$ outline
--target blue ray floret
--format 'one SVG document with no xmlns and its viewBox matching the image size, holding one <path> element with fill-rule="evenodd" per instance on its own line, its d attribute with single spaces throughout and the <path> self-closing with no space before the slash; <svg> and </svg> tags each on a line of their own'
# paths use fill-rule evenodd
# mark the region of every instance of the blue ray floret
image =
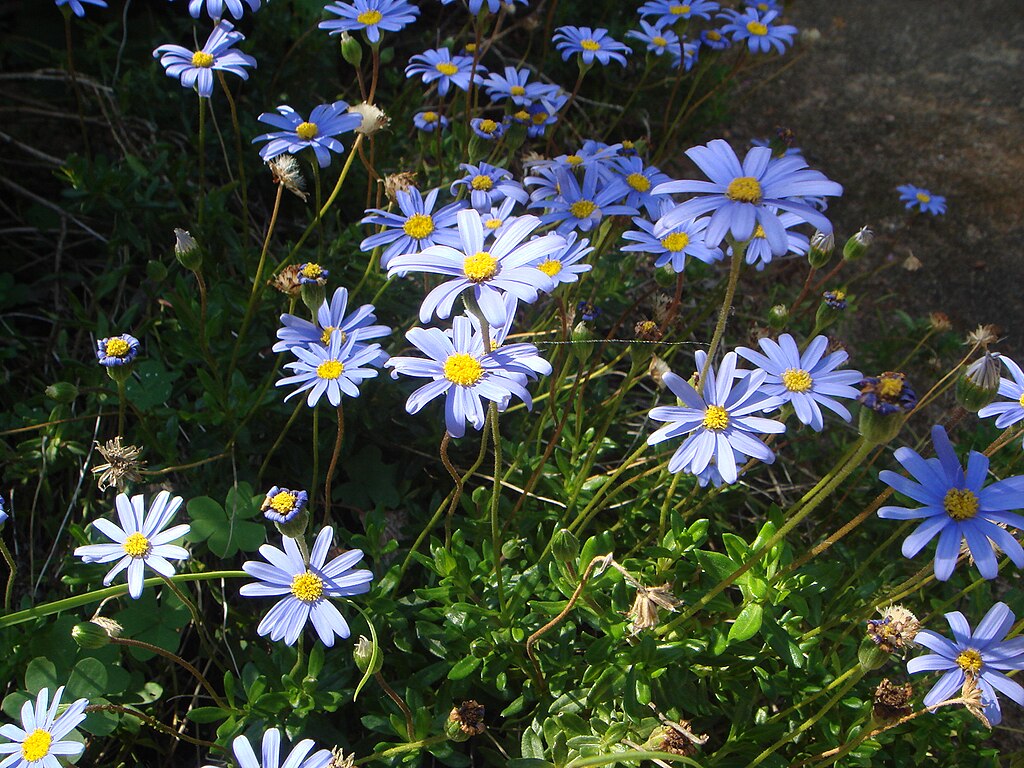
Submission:
<svg viewBox="0 0 1024 768">
<path fill-rule="evenodd" d="M 196 90 L 200 96 L 208 98 L 212 95 L 214 80 L 213 71 L 231 72 L 244 80 L 248 79 L 247 67 L 257 67 L 256 59 L 235 49 L 233 45 L 245 39 L 241 33 L 233 31 L 233 24 L 221 19 L 201 49 L 193 51 L 178 45 L 168 44 L 157 47 L 153 53 L 154 58 L 160 58 L 160 62 L 168 76 L 178 79 L 183 87 Z"/>
<path fill-rule="evenodd" d="M 280 130 L 260 135 L 253 139 L 253 143 L 264 141 L 268 142 L 259 152 L 265 162 L 281 154 L 297 154 L 307 148 L 313 151 L 321 168 L 329 166 L 332 153 L 344 153 L 344 145 L 334 137 L 360 128 L 362 121 L 360 115 L 348 112 L 349 106 L 344 100 L 315 107 L 307 120 L 288 105 L 279 106 L 276 113 L 262 113 L 257 120 Z"/>
<path fill-rule="evenodd" d="M 379 44 L 382 32 L 397 32 L 416 20 L 420 10 L 405 0 L 354 0 L 350 3 L 336 2 L 325 6 L 324 10 L 341 18 L 321 21 L 318 28 L 328 30 L 332 35 L 344 32 L 363 31 L 371 44 Z"/>
</svg>

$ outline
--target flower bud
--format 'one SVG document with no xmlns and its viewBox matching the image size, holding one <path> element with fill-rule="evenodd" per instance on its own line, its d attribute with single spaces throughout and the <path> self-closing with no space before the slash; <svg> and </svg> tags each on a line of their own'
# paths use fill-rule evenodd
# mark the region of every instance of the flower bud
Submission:
<svg viewBox="0 0 1024 768">
<path fill-rule="evenodd" d="M 376 674 L 381 670 L 383 662 L 383 657 L 378 645 L 376 657 L 374 661 L 374 644 L 364 636 L 360 636 L 353 649 L 353 657 L 357 667 L 364 675 L 369 669 L 372 674 Z"/>
<path fill-rule="evenodd" d="M 880 668 L 888 662 L 890 658 L 890 654 L 883 650 L 867 637 L 862 640 L 858 650 L 858 660 L 861 667 L 864 671 L 869 672 Z"/>
<path fill-rule="evenodd" d="M 993 401 L 998 393 L 1000 382 L 1000 367 L 999 356 L 986 351 L 982 357 L 970 365 L 957 381 L 956 390 L 956 400 L 965 409 L 975 413 Z"/>
<path fill-rule="evenodd" d="M 790 315 L 788 307 L 782 304 L 778 304 L 770 308 L 768 315 L 768 322 L 771 327 L 776 330 L 781 330 L 785 328 L 789 320 Z"/>
<path fill-rule="evenodd" d="M 596 336 L 586 323 L 585 321 L 580 321 L 573 329 L 571 333 L 572 349 L 574 354 L 581 365 L 585 364 L 589 359 L 593 352 Z"/>
<path fill-rule="evenodd" d="M 858 260 L 864 256 L 874 239 L 874 234 L 869 228 L 865 226 L 849 239 L 844 246 L 843 253 L 843 258 L 848 261 L 854 261 Z"/>
<path fill-rule="evenodd" d="M 115 621 L 102 617 L 98 617 L 92 620 L 75 625 L 71 632 L 72 637 L 79 647 L 87 649 L 99 649 L 109 644 L 111 639 L 120 636 L 123 627 Z"/>
<path fill-rule="evenodd" d="M 357 39 L 353 37 L 347 32 L 342 32 L 340 41 L 342 58 L 348 63 L 357 68 L 361 65 L 362 57 L 362 49 L 361 45 Z"/>
<path fill-rule="evenodd" d="M 824 233 L 817 230 L 810 240 L 810 248 L 807 255 L 810 266 L 815 269 L 820 269 L 828 264 L 832 256 L 835 246 L 835 238 L 832 232 Z"/>
<path fill-rule="evenodd" d="M 904 374 L 896 372 L 886 372 L 876 377 L 868 377 L 860 382 L 861 394 L 856 398 L 862 405 L 859 417 L 859 432 L 866 441 L 875 444 L 885 444 L 898 434 L 906 415 L 917 405 L 917 399 L 914 390 L 906 384 Z"/>
<path fill-rule="evenodd" d="M 60 381 L 48 386 L 45 390 L 46 397 L 60 404 L 69 404 L 75 400 L 79 393 L 77 386 L 72 383 L 64 381 Z"/>
<path fill-rule="evenodd" d="M 656 269 L 654 275 L 656 283 L 663 288 L 668 288 L 672 287 L 676 284 L 678 277 L 676 272 L 672 269 L 670 265 L 666 265 Z"/>
<path fill-rule="evenodd" d="M 565 563 L 574 562 L 577 560 L 579 553 L 579 542 L 576 536 L 567 529 L 564 528 L 557 531 L 553 537 L 552 546 L 552 554 L 558 560 Z"/>
<path fill-rule="evenodd" d="M 202 263 L 202 252 L 196 240 L 192 237 L 188 231 L 178 228 L 174 228 L 175 241 L 174 250 L 176 259 L 184 268 L 194 271 L 201 267 Z"/>
</svg>

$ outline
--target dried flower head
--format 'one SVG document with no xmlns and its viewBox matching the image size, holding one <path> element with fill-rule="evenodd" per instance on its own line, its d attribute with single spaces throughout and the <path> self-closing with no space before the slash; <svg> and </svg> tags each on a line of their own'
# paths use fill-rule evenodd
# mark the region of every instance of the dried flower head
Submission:
<svg viewBox="0 0 1024 768">
<path fill-rule="evenodd" d="M 942 312 L 933 312 L 929 314 L 929 323 L 932 330 L 936 332 L 942 332 L 952 330 L 952 324 L 948 315 Z"/>
<path fill-rule="evenodd" d="M 822 296 L 823 300 L 830 308 L 838 310 L 845 310 L 847 306 L 846 296 L 846 292 L 842 290 L 832 290 L 824 292 Z"/>
<path fill-rule="evenodd" d="M 332 758 L 325 768 L 353 768 L 354 764 L 354 753 L 348 756 L 345 755 L 340 747 L 335 747 L 331 752 Z"/>
<path fill-rule="evenodd" d="M 985 713 L 985 704 L 982 699 L 982 691 L 977 682 L 976 676 L 971 674 L 966 674 L 962 688 L 960 698 L 964 699 L 964 705 L 968 712 L 976 718 L 987 728 L 991 729 L 992 725 Z"/>
<path fill-rule="evenodd" d="M 635 327 L 635 332 L 637 340 L 646 341 L 661 341 L 663 334 L 657 323 L 651 320 L 645 320 L 637 323 Z"/>
<path fill-rule="evenodd" d="M 289 296 L 298 296 L 301 292 L 300 270 L 298 265 L 288 265 L 281 270 L 270 282 L 273 287 L 279 291 Z"/>
<path fill-rule="evenodd" d="M 648 369 L 648 373 L 655 382 L 659 389 L 665 389 L 664 375 L 670 372 L 670 366 L 663 360 L 655 355 L 651 360 Z"/>
<path fill-rule="evenodd" d="M 140 482 L 142 478 L 140 472 L 147 462 L 138 460 L 142 450 L 134 445 L 123 446 L 119 435 L 103 444 L 96 443 L 96 449 L 104 459 L 105 463 L 92 467 L 93 474 L 98 475 L 97 486 L 100 492 L 115 486 L 120 493 L 129 482 Z"/>
<path fill-rule="evenodd" d="M 632 606 L 627 615 L 632 621 L 631 634 L 635 635 L 645 629 L 649 629 L 658 625 L 659 621 L 657 609 L 660 607 L 673 613 L 681 602 L 672 594 L 670 584 L 665 584 L 650 588 L 637 584 L 637 594 Z"/>
<path fill-rule="evenodd" d="M 174 228 L 173 232 L 175 236 L 175 244 L 174 248 L 176 255 L 180 256 L 189 254 L 195 250 L 198 246 L 196 241 L 187 230 L 179 228 Z"/>
<path fill-rule="evenodd" d="M 366 102 L 362 102 L 358 104 L 352 105 L 348 108 L 348 112 L 360 115 L 362 122 L 360 126 L 355 129 L 356 132 L 365 135 L 371 135 L 384 128 L 389 124 L 390 119 L 383 110 L 372 104 Z"/>
<path fill-rule="evenodd" d="M 894 604 L 883 610 L 881 619 L 872 619 L 867 621 L 867 636 L 884 652 L 891 653 L 904 648 L 913 643 L 915 637 L 920 629 L 920 623 L 912 612 L 899 605 Z"/>
<path fill-rule="evenodd" d="M 663 719 L 660 742 L 655 742 L 654 746 L 662 751 L 687 757 L 691 757 L 697 753 L 697 747 L 704 744 L 709 738 L 705 735 L 694 735 L 690 721 L 682 719 L 675 723 Z"/>
<path fill-rule="evenodd" d="M 875 690 L 873 701 L 873 713 L 876 719 L 883 721 L 890 721 L 911 714 L 913 710 L 909 703 L 913 694 L 913 686 L 909 683 L 898 685 L 894 684 L 888 678 L 884 678 Z"/>
<path fill-rule="evenodd" d="M 294 194 L 305 202 L 309 198 L 305 190 L 305 181 L 301 174 L 299 163 L 291 154 L 280 154 L 266 162 L 274 177 L 274 183 L 280 184 L 287 190 Z"/>
<path fill-rule="evenodd" d="M 400 192 L 408 192 L 413 189 L 417 189 L 416 176 L 416 172 L 401 172 L 385 176 L 384 181 L 385 194 L 391 202 L 397 202 L 397 194 Z"/>
<path fill-rule="evenodd" d="M 922 261 L 911 253 L 906 258 L 902 263 L 902 268 L 907 271 L 913 272 L 919 270 L 923 265 Z"/>
<path fill-rule="evenodd" d="M 460 731 L 469 735 L 480 735 L 486 728 L 484 721 L 485 709 L 483 705 L 474 700 L 466 700 L 460 705 L 452 709 L 449 718 L 449 722 L 457 725 Z"/>
<path fill-rule="evenodd" d="M 989 324 L 980 325 L 973 331 L 968 334 L 964 345 L 973 346 L 977 346 L 987 350 L 988 346 L 994 343 L 998 340 L 999 330 L 996 326 Z"/>
<path fill-rule="evenodd" d="M 105 632 L 108 637 L 112 638 L 116 638 L 120 637 L 123 631 L 122 625 L 113 619 L 101 616 L 90 619 L 90 623 L 98 626 Z"/>
</svg>

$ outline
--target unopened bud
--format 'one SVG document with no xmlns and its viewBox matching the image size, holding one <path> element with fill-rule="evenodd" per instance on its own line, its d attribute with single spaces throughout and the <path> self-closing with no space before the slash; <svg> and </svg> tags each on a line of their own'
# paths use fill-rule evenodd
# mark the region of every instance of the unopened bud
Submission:
<svg viewBox="0 0 1024 768">
<path fill-rule="evenodd" d="M 73 639 L 79 647 L 87 649 L 98 649 L 107 646 L 111 639 L 119 637 L 122 631 L 122 627 L 118 622 L 102 617 L 98 617 L 90 621 L 77 624 L 72 629 L 71 634 Z"/>
<path fill-rule="evenodd" d="M 374 660 L 374 644 L 364 636 L 360 636 L 353 649 L 353 657 L 357 667 L 364 675 L 369 669 L 371 674 L 375 674 L 381 670 L 383 662 L 383 657 L 378 645 L 377 648 L 376 658 Z"/>
<path fill-rule="evenodd" d="M 198 269 L 202 264 L 202 252 L 197 242 L 188 231 L 178 228 L 174 228 L 175 241 L 174 250 L 176 258 L 184 268 L 194 271 Z"/>
<path fill-rule="evenodd" d="M 342 57 L 348 63 L 357 68 L 361 65 L 362 57 L 362 47 L 358 40 L 346 32 L 342 32 L 340 41 Z"/>
<path fill-rule="evenodd" d="M 60 381 L 50 385 L 45 390 L 46 397 L 60 404 L 69 404 L 77 398 L 79 391 L 77 387 L 72 383 L 64 381 Z"/>
<path fill-rule="evenodd" d="M 956 387 L 956 398 L 958 403 L 967 410 L 975 413 L 993 401 L 998 393 L 1000 382 L 1000 364 L 998 355 L 986 352 L 983 357 L 971 364 L 959 378 Z"/>
<path fill-rule="evenodd" d="M 677 283 L 678 275 L 669 264 L 656 269 L 654 275 L 656 283 L 663 288 L 668 288 L 673 286 Z"/>
<path fill-rule="evenodd" d="M 816 269 L 820 269 L 827 265 L 831 258 L 835 247 L 835 238 L 833 232 L 824 233 L 818 230 L 812 237 L 810 241 L 810 247 L 807 256 L 810 266 Z"/>
<path fill-rule="evenodd" d="M 586 363 L 592 354 L 596 336 L 585 321 L 580 321 L 573 329 L 571 333 L 572 349 L 574 354 L 581 365 Z"/>
<path fill-rule="evenodd" d="M 863 257 L 874 240 L 874 234 L 869 228 L 865 226 L 849 239 L 844 246 L 843 253 L 843 258 L 848 261 L 856 261 Z"/>
<path fill-rule="evenodd" d="M 567 529 L 564 528 L 557 531 L 553 537 L 552 546 L 552 554 L 558 560 L 565 563 L 574 562 L 577 560 L 579 553 L 579 542 L 576 536 Z"/>
<path fill-rule="evenodd" d="M 790 315 L 788 307 L 782 304 L 778 304 L 770 308 L 768 315 L 768 323 L 773 329 L 782 330 L 788 323 Z"/>
</svg>

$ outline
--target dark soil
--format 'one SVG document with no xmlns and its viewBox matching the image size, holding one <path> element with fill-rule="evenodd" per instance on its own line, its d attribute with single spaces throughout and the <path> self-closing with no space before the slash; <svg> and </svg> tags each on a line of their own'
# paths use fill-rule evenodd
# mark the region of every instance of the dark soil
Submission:
<svg viewBox="0 0 1024 768">
<path fill-rule="evenodd" d="M 1020 114 L 1024 105 L 1024 7 L 1019 0 L 926 1 L 922 0 L 836 2 L 832 0 L 799 0 L 790 4 L 788 19 L 803 31 L 798 59 L 767 83 L 748 82 L 750 96 L 739 104 L 733 126 L 734 144 L 752 136 L 769 136 L 781 125 L 793 130 L 810 163 L 844 185 L 846 192 L 828 211 L 843 238 L 866 223 L 879 235 L 868 259 L 894 259 L 901 265 L 911 253 L 923 264 L 917 271 L 889 268 L 882 286 L 874 279 L 869 286 L 882 312 L 877 330 L 883 334 L 894 310 L 901 309 L 918 318 L 939 310 L 951 316 L 956 330 L 965 333 L 983 322 L 998 325 L 1004 337 L 996 351 L 1024 353 L 1024 302 L 1018 278 L 1024 243 L 1024 130 Z M 948 213 L 935 219 L 903 210 L 895 186 L 910 183 L 947 197 Z"/>
</svg>

